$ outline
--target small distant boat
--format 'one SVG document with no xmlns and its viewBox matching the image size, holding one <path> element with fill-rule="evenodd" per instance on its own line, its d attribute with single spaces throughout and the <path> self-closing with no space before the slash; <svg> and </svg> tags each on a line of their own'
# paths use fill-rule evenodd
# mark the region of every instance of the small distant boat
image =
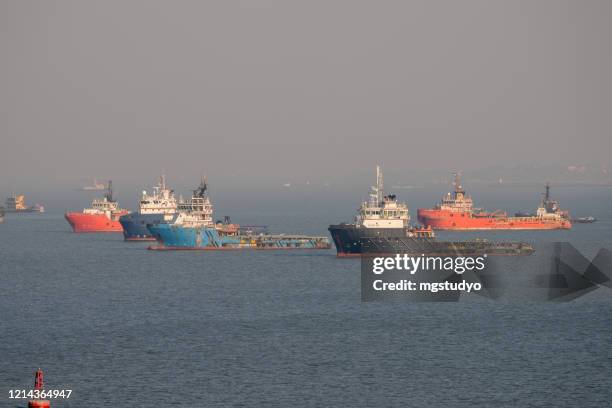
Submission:
<svg viewBox="0 0 612 408">
<path fill-rule="evenodd" d="M 81 191 L 103 191 L 107 188 L 106 187 L 104 183 L 99 183 L 95 178 L 93 181 L 93 185 L 89 186 L 85 186 L 80 188 Z"/>
<path fill-rule="evenodd" d="M 3 223 L 4 221 L 4 208 L 2 207 L 0 207 L 0 223 Z"/>
<path fill-rule="evenodd" d="M 44 206 L 39 204 L 35 204 L 31 206 L 28 206 L 25 201 L 25 196 L 22 194 L 14 194 L 6 199 L 6 207 L 3 212 L 10 213 L 42 213 L 45 211 Z"/>
<path fill-rule="evenodd" d="M 576 223 L 593 223 L 598 220 L 594 217 L 592 216 L 588 216 L 586 217 L 581 217 L 573 219 L 572 221 Z"/>
</svg>

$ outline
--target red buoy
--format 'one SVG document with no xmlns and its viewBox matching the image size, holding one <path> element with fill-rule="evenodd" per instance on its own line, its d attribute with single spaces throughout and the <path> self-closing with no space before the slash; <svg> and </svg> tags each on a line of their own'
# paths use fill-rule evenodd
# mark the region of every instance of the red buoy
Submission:
<svg viewBox="0 0 612 408">
<path fill-rule="evenodd" d="M 35 378 L 34 389 L 42 392 L 44 388 L 43 373 L 39 367 L 35 374 Z M 28 403 L 28 408 L 50 408 L 50 400 L 30 400 Z"/>
</svg>

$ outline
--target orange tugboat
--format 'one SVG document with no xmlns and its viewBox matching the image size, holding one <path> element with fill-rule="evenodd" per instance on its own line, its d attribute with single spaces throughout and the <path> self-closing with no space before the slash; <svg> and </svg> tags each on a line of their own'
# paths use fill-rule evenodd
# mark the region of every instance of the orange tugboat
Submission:
<svg viewBox="0 0 612 408">
<path fill-rule="evenodd" d="M 116 201 L 114 201 L 112 193 L 112 182 L 109 181 L 106 194 L 103 199 L 94 199 L 91 208 L 87 208 L 80 212 L 70 212 L 65 214 L 65 217 L 71 226 L 74 232 L 122 232 L 123 229 L 119 221 L 120 216 L 128 214 L 128 210 L 119 209 Z"/>
<path fill-rule="evenodd" d="M 569 229 L 572 225 L 567 211 L 562 211 L 559 207 L 558 202 L 550 199 L 550 186 L 547 182 L 544 197 L 535 215 L 525 216 L 509 216 L 504 212 L 500 210 L 489 212 L 474 208 L 472 199 L 467 194 L 461 185 L 459 175 L 455 174 L 454 193 L 448 193 L 436 207 L 429 209 L 418 209 L 417 215 L 420 222 L 426 226 L 441 230 L 491 230 L 495 229 L 514 230 L 534 230 Z"/>
</svg>

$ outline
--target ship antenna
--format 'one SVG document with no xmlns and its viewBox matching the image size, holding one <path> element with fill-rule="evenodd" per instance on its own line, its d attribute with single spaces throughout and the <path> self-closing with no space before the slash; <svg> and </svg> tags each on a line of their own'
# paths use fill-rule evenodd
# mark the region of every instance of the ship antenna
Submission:
<svg viewBox="0 0 612 408">
<path fill-rule="evenodd" d="M 193 190 L 194 196 L 200 197 L 204 197 L 205 194 L 207 190 L 207 180 L 206 176 L 202 176 L 200 184 L 196 190 Z"/>
<path fill-rule="evenodd" d="M 545 187 L 546 190 L 545 195 L 545 199 L 546 201 L 550 201 L 550 182 L 546 182 Z"/>
<path fill-rule="evenodd" d="M 160 177 L 160 186 L 161 190 L 166 190 L 166 187 L 165 176 L 162 171 L 162 173 Z"/>
<path fill-rule="evenodd" d="M 106 198 L 107 198 L 107 201 L 112 202 L 113 200 L 113 199 L 112 180 L 109 180 L 108 182 Z"/>
<path fill-rule="evenodd" d="M 379 165 L 378 164 L 376 168 L 377 172 L 377 186 L 376 191 L 377 189 L 377 195 L 378 205 L 381 205 L 383 201 L 384 188 L 383 183 L 383 174 L 381 170 Z"/>
<path fill-rule="evenodd" d="M 465 193 L 465 192 L 462 187 L 461 182 L 461 175 L 460 171 L 456 171 L 458 172 L 453 173 L 454 178 L 454 182 L 453 182 L 455 194 L 456 195 L 460 193 Z"/>
</svg>

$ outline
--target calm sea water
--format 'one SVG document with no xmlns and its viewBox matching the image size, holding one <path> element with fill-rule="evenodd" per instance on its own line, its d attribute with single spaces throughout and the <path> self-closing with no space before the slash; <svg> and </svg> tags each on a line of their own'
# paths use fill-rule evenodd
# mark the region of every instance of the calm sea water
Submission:
<svg viewBox="0 0 612 408">
<path fill-rule="evenodd" d="M 152 252 L 142 243 L 124 243 L 118 234 L 73 234 L 59 211 L 47 214 L 9 217 L 0 232 L 0 406 L 26 406 L 25 400 L 8 400 L 8 389 L 31 389 L 34 369 L 44 368 L 47 388 L 74 390 L 71 399 L 54 401 L 53 407 L 211 406 L 444 407 L 608 407 L 612 396 L 612 290 L 599 289 L 571 303 L 525 303 L 482 300 L 449 304 L 360 303 L 359 260 L 336 259 L 333 251 L 295 252 Z M 237 222 L 268 224 L 276 231 L 323 233 L 330 222 L 350 219 L 357 200 L 327 203 L 287 199 L 256 210 L 238 206 L 231 211 Z M 570 241 L 592 254 L 601 246 L 612 248 L 611 190 L 558 191 L 563 204 L 583 215 L 596 215 L 601 221 L 591 225 L 577 225 L 572 231 L 477 234 L 496 238 Z M 480 194 L 497 206 L 531 209 L 533 202 L 511 202 L 516 193 L 491 189 Z M 413 207 L 433 202 L 439 194 L 413 192 Z"/>
</svg>

